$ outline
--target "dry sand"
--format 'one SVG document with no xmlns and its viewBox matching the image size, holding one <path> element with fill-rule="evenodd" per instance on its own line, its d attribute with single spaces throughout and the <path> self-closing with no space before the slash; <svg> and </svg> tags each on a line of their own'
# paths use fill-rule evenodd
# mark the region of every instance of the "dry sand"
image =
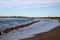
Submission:
<svg viewBox="0 0 60 40">
<path fill-rule="evenodd" d="M 22 40 L 60 40 L 60 26 L 58 26 L 58 27 L 48 32 L 43 33 L 35 35 L 35 37 L 27 38 Z"/>
</svg>

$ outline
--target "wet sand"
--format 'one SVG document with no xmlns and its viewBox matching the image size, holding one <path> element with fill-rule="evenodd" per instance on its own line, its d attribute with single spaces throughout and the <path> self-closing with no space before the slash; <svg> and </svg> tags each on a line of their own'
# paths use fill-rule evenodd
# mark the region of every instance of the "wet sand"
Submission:
<svg viewBox="0 0 60 40">
<path fill-rule="evenodd" d="M 22 40 L 60 40 L 60 26 L 58 26 L 58 27 L 48 32 L 42 33 L 35 35 L 35 37 L 27 38 Z"/>
</svg>

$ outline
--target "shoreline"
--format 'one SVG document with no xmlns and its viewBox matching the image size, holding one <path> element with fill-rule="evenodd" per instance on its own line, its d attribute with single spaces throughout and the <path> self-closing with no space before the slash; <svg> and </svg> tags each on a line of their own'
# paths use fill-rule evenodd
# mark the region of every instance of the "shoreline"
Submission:
<svg viewBox="0 0 60 40">
<path fill-rule="evenodd" d="M 60 28 L 60 23 L 57 20 L 54 21 L 53 20 L 50 20 L 48 21 L 48 20 L 44 20 L 42 21 L 41 19 L 40 22 L 38 20 L 34 20 L 34 22 L 33 21 L 29 22 L 30 23 L 28 26 L 29 26 L 29 28 L 33 27 L 33 29 L 37 28 L 36 32 L 35 30 L 32 30 L 32 31 L 27 30 L 22 32 L 22 34 L 20 35 L 21 32 L 20 30 L 19 31 L 17 30 L 15 33 L 11 32 L 9 35 L 5 35 L 8 36 L 8 37 L 5 38 L 2 38 L 6 40 L 15 40 L 15 39 L 13 39 L 13 37 L 16 38 L 16 40 L 18 39 L 18 40 L 55 40 L 56 37 L 56 40 L 58 40 L 57 36 L 59 36 L 60 37 L 59 35 L 60 35 L 59 31 L 60 29 L 58 29 L 58 31 L 56 31 L 57 30 L 57 28 Z M 46 32 L 44 32 L 45 31 L 45 28 L 47 30 L 51 29 L 50 27 L 51 27 L 55 29 L 52 29 L 52 30 Z M 28 35 L 27 34 L 31 35 L 29 33 L 35 34 L 32 37 L 28 37 Z M 25 25 L 23 27 L 17 26 L 17 28 L 16 29 L 23 28 L 23 27 L 26 27 L 27 25 Z M 42 26 L 42 31 L 41 31 L 42 33 L 39 33 L 39 30 L 41 30 L 39 27 L 39 26 Z M 13 31 L 13 28 L 11 29 L 9 27 L 8 32 L 7 31 L 6 32 L 9 33 L 10 32 L 10 30 Z M 24 35 L 25 37 L 27 36 L 27 38 L 24 38 Z M 35 23 L 35 21 L 39 23 Z M 17 35 L 15 35 L 17 31 Z M 59 24 L 59 27 L 58 27 L 58 24 Z M 10 36 L 10 35 L 13 35 L 13 36 Z M 35 23 L 34 25 L 33 23 Z M 55 30 L 54 32 L 53 30 Z M 30 24 L 32 24 L 30 25 Z M 40 25 L 38 26 L 38 25 Z M 55 26 L 55 25 L 57 25 Z M 14 29 L 14 30 L 16 30 Z M 25 34 L 25 33 L 27 33 Z M 15 37 L 15 36 L 17 36 Z M 27 23 L 28 24 L 28 23 Z M 47 25 L 48 25 L 48 26 Z M 51 26 L 50 26 L 51 25 Z M 15 26 L 16 27 L 16 26 Z M 47 26 L 47 27 L 46 26 Z M 38 28 L 37 27 L 38 27 Z M 55 28 L 54 27 L 55 27 Z M 47 28 L 47 29 L 46 28 Z M 23 29 L 22 29 L 23 30 Z M 39 29 L 39 30 L 38 30 Z M 20 31 L 20 32 L 19 32 Z M 32 32 L 33 32 L 33 33 Z M 12 34 L 11 33 L 12 33 Z M 58 33 L 58 34 L 57 34 Z M 10 37 L 9 37 L 10 36 Z M 10 39 L 9 39 L 10 38 Z"/>
<path fill-rule="evenodd" d="M 23 39 L 21 40 L 60 40 L 60 26 L 56 27 L 58 28 L 53 29 L 50 31 L 38 34 L 37 33 L 34 37 Z"/>
</svg>

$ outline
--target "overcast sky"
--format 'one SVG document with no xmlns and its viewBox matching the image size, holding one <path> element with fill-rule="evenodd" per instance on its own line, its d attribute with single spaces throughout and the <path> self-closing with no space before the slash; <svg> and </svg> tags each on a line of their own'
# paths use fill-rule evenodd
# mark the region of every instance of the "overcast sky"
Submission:
<svg viewBox="0 0 60 40">
<path fill-rule="evenodd" d="M 0 16 L 33 16 L 37 17 L 46 16 L 60 16 L 60 0 L 0 0 Z"/>
</svg>

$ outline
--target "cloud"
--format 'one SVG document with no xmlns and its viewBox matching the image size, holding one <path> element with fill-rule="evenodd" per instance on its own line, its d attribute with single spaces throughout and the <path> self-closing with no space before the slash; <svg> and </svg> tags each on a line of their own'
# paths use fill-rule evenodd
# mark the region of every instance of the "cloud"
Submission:
<svg viewBox="0 0 60 40">
<path fill-rule="evenodd" d="M 45 6 L 48 5 L 46 6 L 50 5 L 54 5 L 60 3 L 60 0 L 0 0 L 0 6 L 13 7 L 34 7 L 41 6 Z"/>
</svg>

